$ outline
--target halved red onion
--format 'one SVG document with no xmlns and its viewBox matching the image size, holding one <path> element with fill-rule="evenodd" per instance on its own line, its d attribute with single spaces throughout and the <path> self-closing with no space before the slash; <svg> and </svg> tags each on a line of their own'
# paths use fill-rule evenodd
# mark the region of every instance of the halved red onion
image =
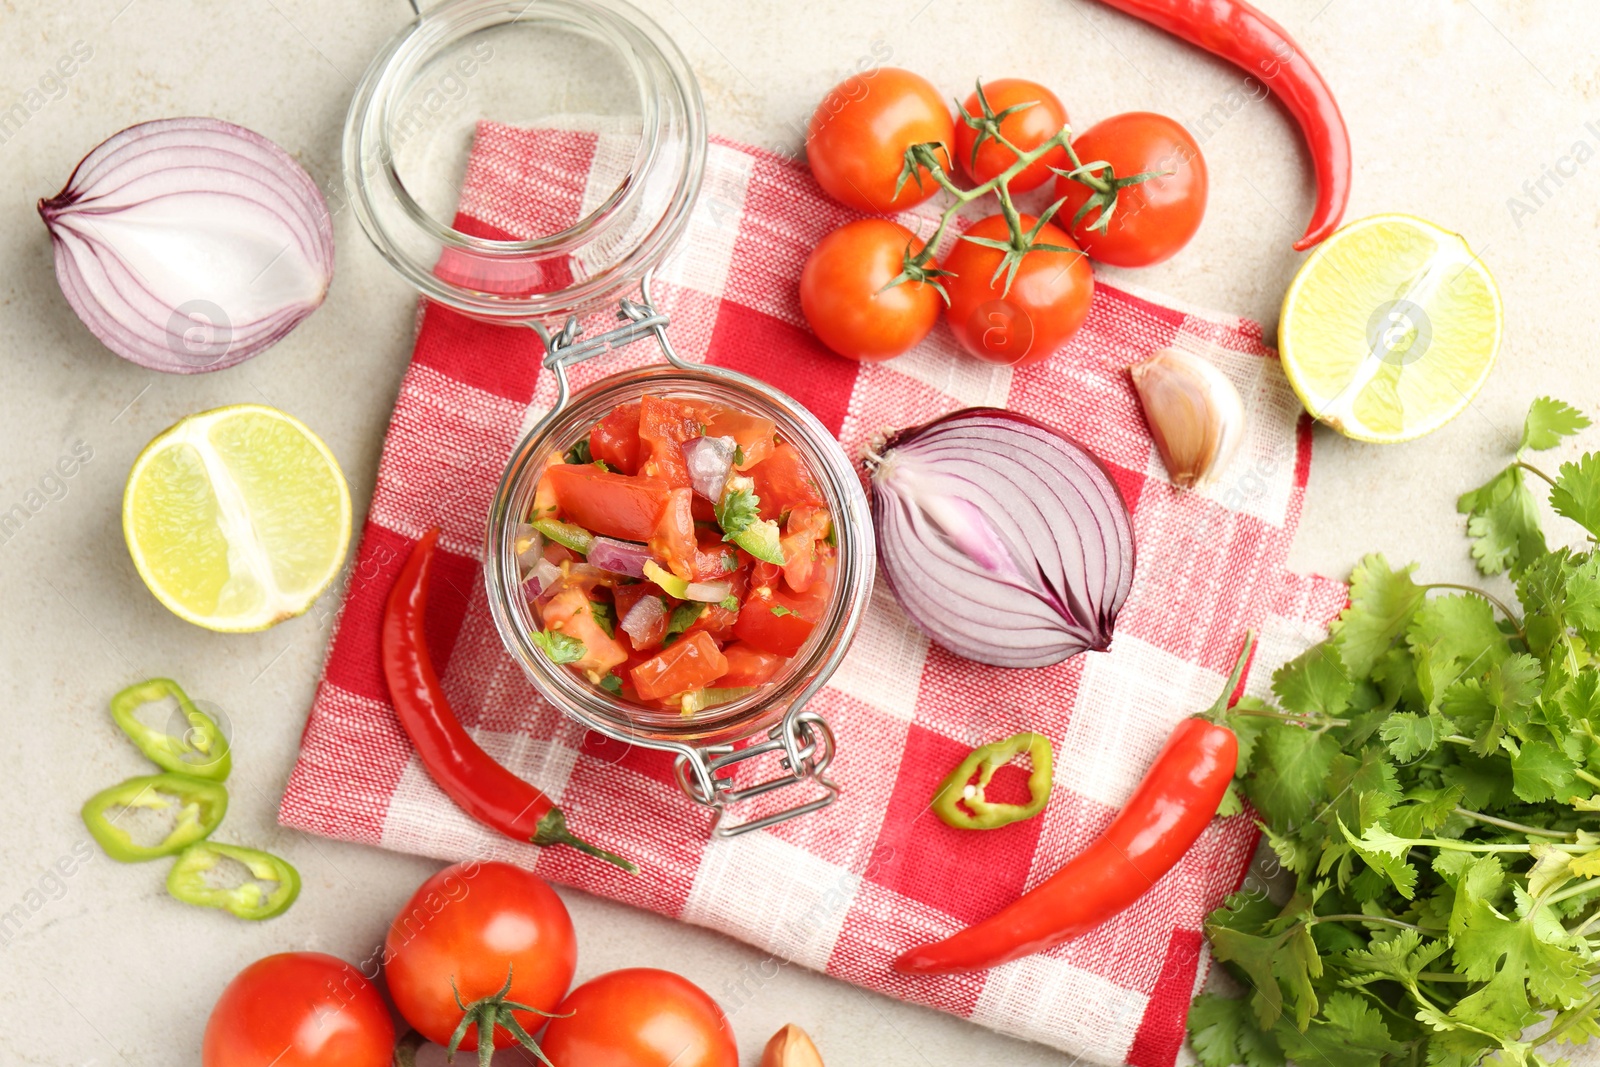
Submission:
<svg viewBox="0 0 1600 1067">
<path fill-rule="evenodd" d="M 684 599 L 691 601 L 711 603 L 718 603 L 727 598 L 732 592 L 732 585 L 729 580 L 710 582 L 690 582 L 686 587 Z"/>
<path fill-rule="evenodd" d="M 596 535 L 587 556 L 588 563 L 600 569 L 637 578 L 644 577 L 643 565 L 653 557 L 646 545 L 622 541 Z"/>
<path fill-rule="evenodd" d="M 333 275 L 333 236 L 327 204 L 309 174 L 280 147 L 250 130 L 212 118 L 174 118 L 133 125 L 101 143 L 80 162 L 61 192 L 37 205 L 52 238 L 58 282 L 77 315 L 99 339 L 120 356 L 151 369 L 181 373 L 211 371 L 237 364 L 277 342 L 323 302 Z"/>
<path fill-rule="evenodd" d="M 1135 558 L 1131 517 L 1113 481 L 1098 460 L 1070 438 L 1025 416 L 995 408 L 967 408 L 892 435 L 868 457 L 877 545 L 884 578 L 912 621 L 940 645 L 963 657 L 998 666 L 1035 667 L 1056 663 L 1082 651 L 1108 648 L 1117 614 L 1131 589 Z"/>
<path fill-rule="evenodd" d="M 695 492 L 706 499 L 716 502 L 720 500 L 732 469 L 737 448 L 736 440 L 732 436 L 712 437 L 703 436 L 687 442 L 682 446 L 692 486 Z"/>
<path fill-rule="evenodd" d="M 647 595 L 641 597 L 619 622 L 619 626 L 636 644 L 642 644 L 648 640 L 667 612 L 660 597 Z"/>
</svg>

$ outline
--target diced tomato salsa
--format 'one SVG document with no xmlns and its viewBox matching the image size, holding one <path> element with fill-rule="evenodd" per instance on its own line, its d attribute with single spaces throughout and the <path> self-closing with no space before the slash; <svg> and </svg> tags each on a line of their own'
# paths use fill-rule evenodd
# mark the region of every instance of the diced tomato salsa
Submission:
<svg viewBox="0 0 1600 1067">
<path fill-rule="evenodd" d="M 547 539 L 526 586 L 544 628 L 537 638 L 546 655 L 623 700 L 687 714 L 740 697 L 775 678 L 808 641 L 830 606 L 838 569 L 833 522 L 820 486 L 798 449 L 783 440 L 771 419 L 695 399 L 648 396 L 610 411 L 568 452 L 545 467 L 528 520 Z"/>
</svg>

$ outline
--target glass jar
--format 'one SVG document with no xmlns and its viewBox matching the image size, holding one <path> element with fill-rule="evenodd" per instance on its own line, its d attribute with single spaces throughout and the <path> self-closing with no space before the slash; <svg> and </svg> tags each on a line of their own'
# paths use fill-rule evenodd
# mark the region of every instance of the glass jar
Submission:
<svg viewBox="0 0 1600 1067">
<path fill-rule="evenodd" d="M 621 0 L 446 0 L 393 39 L 363 76 L 346 122 L 344 153 L 348 195 L 362 226 L 382 254 L 424 295 L 479 319 L 534 328 L 545 344 L 544 364 L 556 377 L 557 401 L 516 447 L 490 510 L 483 570 L 489 604 L 501 638 L 543 697 L 576 721 L 612 739 L 670 752 L 686 795 L 714 811 L 713 832 L 728 837 L 825 807 L 839 792 L 826 776 L 835 741 L 825 721 L 805 706 L 839 666 L 869 600 L 876 559 L 870 514 L 861 482 L 836 440 L 804 406 L 762 382 L 727 369 L 689 363 L 676 355 L 650 298 L 650 276 L 683 231 L 701 182 L 707 146 L 699 87 L 682 54 L 658 26 Z M 516 541 L 546 460 L 565 451 L 613 407 L 648 393 L 714 401 L 770 418 L 817 478 L 834 522 L 840 566 L 830 605 L 805 646 L 768 682 L 739 699 L 687 715 L 629 704 L 548 660 L 531 638 L 540 626 L 523 591 Z M 577 217 L 557 219 L 546 232 L 464 232 L 454 216 L 470 153 L 483 123 L 592 132 L 620 174 L 614 185 L 591 180 Z M 667 362 L 605 377 L 572 396 L 567 368 L 643 338 L 658 343 Z M 805 798 L 789 806 L 768 804 L 757 818 L 724 819 L 727 807 L 788 786 L 807 786 Z M 623 326 L 584 338 L 577 317 L 608 304 L 618 305 Z M 774 762 L 779 773 L 763 775 L 756 763 Z"/>
</svg>

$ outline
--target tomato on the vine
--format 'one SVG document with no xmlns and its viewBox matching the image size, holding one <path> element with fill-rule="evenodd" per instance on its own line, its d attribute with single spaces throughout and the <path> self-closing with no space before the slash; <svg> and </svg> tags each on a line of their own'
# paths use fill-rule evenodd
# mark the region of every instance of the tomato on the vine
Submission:
<svg viewBox="0 0 1600 1067">
<path fill-rule="evenodd" d="M 1035 248 L 1022 256 L 1006 290 L 1008 270 L 1001 269 L 1008 253 L 964 238 L 1009 242 L 1011 233 L 1002 214 L 983 218 L 968 229 L 949 254 L 942 268 L 950 274 L 940 279 L 949 293 L 948 322 L 966 351 L 989 362 L 1019 366 L 1045 360 L 1078 331 L 1089 313 L 1094 287 L 1093 274 L 1088 261 L 1068 235 L 1047 221 L 1034 237 L 1035 244 L 1063 248 L 1066 252 Z M 1023 233 L 1033 230 L 1038 220 L 1025 214 L 1020 220 Z"/>
<path fill-rule="evenodd" d="M 886 219 L 858 219 L 829 233 L 810 254 L 801 273 L 800 296 L 802 311 L 818 338 L 837 354 L 862 362 L 876 362 L 897 356 L 919 343 L 935 325 L 942 301 L 932 285 L 918 279 L 888 285 L 901 272 L 905 255 L 921 252 L 922 244 L 909 229 Z M 935 269 L 937 264 L 930 260 L 923 269 Z"/>
<path fill-rule="evenodd" d="M 730 1024 L 714 1000 L 695 984 L 671 972 L 644 968 L 610 971 L 578 987 L 561 1003 L 559 1017 L 552 1020 L 541 1044 L 553 1067 L 738 1067 L 738 1052 Z"/>
<path fill-rule="evenodd" d="M 998 125 L 1001 136 L 1019 151 L 1032 151 L 1068 124 L 1067 111 L 1057 96 L 1045 86 L 1027 79 L 1005 78 L 983 83 L 982 91 L 991 113 L 997 115 L 1012 107 L 1028 105 L 1001 119 Z M 960 166 L 976 185 L 988 182 L 1017 162 L 1016 155 L 992 137 L 987 137 L 977 145 L 979 130 L 958 119 L 955 128 L 955 153 Z M 1063 170 L 1069 167 L 1069 158 L 1064 147 L 1058 147 L 1025 168 L 1008 182 L 1011 193 L 1025 192 L 1042 186 L 1052 177 L 1052 167 Z M 976 90 L 965 101 L 963 107 L 967 115 L 982 120 L 984 113 Z"/>
<path fill-rule="evenodd" d="M 396 1007 L 413 1028 L 435 1044 L 447 1045 L 465 1014 L 460 1005 L 476 1008 L 501 1001 L 526 1006 L 534 1011 L 500 1008 L 530 1033 L 536 1032 L 563 997 L 575 973 L 577 948 L 573 925 L 563 902 L 541 877 L 504 862 L 468 862 L 445 868 L 423 883 L 391 923 L 385 944 L 385 977 Z M 518 1043 L 509 1030 L 495 1028 L 494 1047 L 503 1048 Z M 470 1051 L 478 1048 L 478 1033 L 470 1027 L 458 1048 Z"/>
<path fill-rule="evenodd" d="M 1152 172 L 1160 175 L 1116 190 L 1116 204 L 1104 233 L 1092 228 L 1103 212 L 1099 204 L 1092 205 L 1080 221 L 1069 223 L 1096 192 L 1078 179 L 1059 178 L 1056 193 L 1066 199 L 1058 215 L 1091 258 L 1118 267 L 1142 267 L 1169 259 L 1193 237 L 1202 222 L 1208 194 L 1208 171 L 1199 147 L 1190 132 L 1173 119 L 1155 113 L 1133 112 L 1112 116 L 1089 128 L 1073 142 L 1076 155 L 1084 162 L 1103 161 L 1110 163 L 1118 180 Z"/>
<path fill-rule="evenodd" d="M 376 989 L 351 963 L 323 953 L 299 952 L 270 955 L 246 967 L 226 987 L 213 1008 L 205 1030 L 202 1051 L 202 1067 L 389 1067 L 396 1038 L 388 1009 Z"/>
<path fill-rule="evenodd" d="M 818 182 L 833 199 L 862 211 L 890 214 L 927 200 L 940 187 L 920 168 L 921 181 L 909 178 L 896 196 L 896 187 L 904 165 L 904 152 L 914 144 L 939 142 L 946 169 L 954 136 L 952 117 L 939 91 L 923 77 L 903 69 L 884 67 L 851 76 L 826 94 L 808 123 L 807 158 Z"/>
</svg>

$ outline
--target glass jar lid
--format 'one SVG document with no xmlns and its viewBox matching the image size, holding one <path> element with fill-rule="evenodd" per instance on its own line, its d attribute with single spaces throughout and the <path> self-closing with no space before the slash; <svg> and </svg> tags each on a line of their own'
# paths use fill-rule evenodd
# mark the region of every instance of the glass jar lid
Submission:
<svg viewBox="0 0 1600 1067">
<path fill-rule="evenodd" d="M 578 314 L 618 298 L 669 252 L 685 225 L 702 179 L 706 147 L 704 110 L 696 80 L 681 52 L 659 26 L 623 0 L 449 0 L 425 13 L 381 50 L 364 75 L 349 110 L 344 137 L 345 185 L 362 226 L 383 255 L 425 295 L 481 319 L 524 322 Z M 586 172 L 582 188 L 557 187 L 575 172 Z"/>
</svg>

